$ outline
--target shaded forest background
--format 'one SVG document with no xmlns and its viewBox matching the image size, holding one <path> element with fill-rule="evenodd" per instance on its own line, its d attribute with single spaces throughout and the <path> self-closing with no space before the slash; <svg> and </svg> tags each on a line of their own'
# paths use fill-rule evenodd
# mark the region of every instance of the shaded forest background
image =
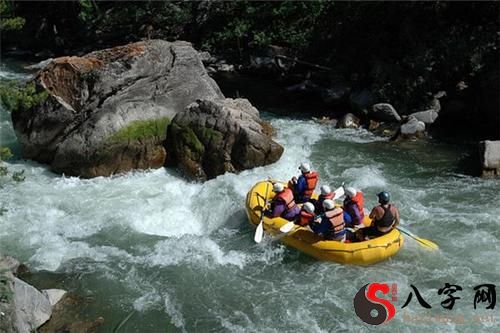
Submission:
<svg viewBox="0 0 500 333">
<path fill-rule="evenodd" d="M 354 90 L 367 89 L 377 101 L 392 103 L 402 115 L 425 109 L 435 93 L 446 90 L 447 94 L 441 101 L 442 107 L 440 122 L 454 133 L 474 132 L 472 136 L 483 138 L 500 138 L 499 75 L 499 42 L 500 34 L 498 2 L 346 2 L 328 1 L 306 2 L 222 2 L 216 1 L 200 2 L 172 1 L 114 2 L 86 1 L 1 2 L 2 22 L 2 53 L 36 54 L 42 57 L 83 54 L 94 50 L 149 38 L 190 41 L 197 48 L 226 59 L 229 63 L 247 65 L 252 55 L 267 55 L 270 45 L 283 47 L 288 57 L 302 59 L 330 68 L 313 78 L 326 87 L 344 83 Z M 284 73 L 275 73 L 277 78 Z"/>
</svg>

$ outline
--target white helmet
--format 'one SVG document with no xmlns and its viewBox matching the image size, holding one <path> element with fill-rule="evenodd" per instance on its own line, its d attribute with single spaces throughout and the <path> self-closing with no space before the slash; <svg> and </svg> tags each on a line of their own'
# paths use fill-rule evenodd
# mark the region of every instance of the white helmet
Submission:
<svg viewBox="0 0 500 333">
<path fill-rule="evenodd" d="M 274 183 L 273 186 L 273 192 L 279 193 L 283 191 L 284 189 L 284 185 L 281 183 Z"/>
<path fill-rule="evenodd" d="M 322 195 L 326 195 L 330 193 L 331 193 L 331 189 L 328 185 L 324 185 L 322 186 L 321 186 L 320 190 Z"/>
<path fill-rule="evenodd" d="M 326 210 L 331 210 L 335 208 L 335 204 L 333 200 L 327 199 L 328 200 L 324 200 L 323 204 L 323 208 Z"/>
<path fill-rule="evenodd" d="M 351 198 L 355 196 L 357 194 L 357 190 L 355 188 L 351 187 L 347 187 L 345 190 L 345 194 L 346 196 Z"/>
<path fill-rule="evenodd" d="M 305 202 L 307 203 L 304 203 L 303 207 L 305 211 L 311 214 L 313 214 L 315 210 L 315 209 L 314 205 L 310 202 Z"/>
<path fill-rule="evenodd" d="M 306 173 L 311 171 L 311 169 L 310 164 L 306 162 L 302 162 L 299 167 L 299 170 L 300 168 L 301 172 Z"/>
</svg>

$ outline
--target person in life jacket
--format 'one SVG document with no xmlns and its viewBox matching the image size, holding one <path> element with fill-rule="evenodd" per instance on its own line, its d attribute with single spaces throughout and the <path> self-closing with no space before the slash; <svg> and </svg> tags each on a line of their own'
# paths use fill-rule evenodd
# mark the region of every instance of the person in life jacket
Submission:
<svg viewBox="0 0 500 333">
<path fill-rule="evenodd" d="M 273 186 L 273 190 L 276 194 L 270 204 L 270 209 L 263 212 L 267 217 L 282 217 L 292 222 L 300 212 L 300 208 L 295 204 L 293 193 L 291 189 L 286 187 L 281 183 L 274 183 Z"/>
<path fill-rule="evenodd" d="M 362 229 L 360 229 L 363 240 L 365 236 L 377 237 L 386 234 L 399 225 L 400 219 L 399 212 L 397 208 L 394 204 L 390 204 L 390 194 L 384 191 L 377 194 L 378 198 L 379 205 L 375 206 L 372 210 L 369 216 L 372 220 L 372 223 L 370 227 Z"/>
<path fill-rule="evenodd" d="M 313 220 L 315 216 L 314 211 L 315 213 L 315 208 L 313 204 L 310 202 L 306 202 L 302 207 L 302 208 L 299 215 L 296 219 L 294 223 L 299 225 L 301 226 L 305 226 L 309 225 L 312 220 Z"/>
<path fill-rule="evenodd" d="M 318 173 L 316 171 L 312 171 L 309 163 L 303 162 L 299 167 L 302 173 L 299 178 L 293 177 L 289 182 L 289 187 L 293 189 L 293 192 L 295 196 L 297 203 L 301 203 L 309 201 L 313 193 L 318 181 L 319 177 Z"/>
<path fill-rule="evenodd" d="M 347 187 L 345 190 L 345 199 L 343 203 L 344 213 L 344 219 L 347 227 L 352 227 L 359 226 L 363 225 L 364 213 L 364 196 L 362 192 L 357 190 L 352 187 Z"/>
<path fill-rule="evenodd" d="M 335 207 L 334 200 L 326 199 L 323 203 L 324 213 L 316 217 L 310 225 L 311 229 L 318 234 L 322 234 L 326 240 L 333 240 L 345 242 L 346 238 L 346 233 L 343 216 L 343 209 L 340 207 Z"/>
<path fill-rule="evenodd" d="M 315 211 L 319 213 L 323 212 L 323 204 L 324 200 L 330 199 L 331 200 L 334 198 L 335 194 L 328 185 L 324 185 L 320 187 L 320 194 L 317 199 L 318 200 L 314 201 L 315 207 Z"/>
</svg>

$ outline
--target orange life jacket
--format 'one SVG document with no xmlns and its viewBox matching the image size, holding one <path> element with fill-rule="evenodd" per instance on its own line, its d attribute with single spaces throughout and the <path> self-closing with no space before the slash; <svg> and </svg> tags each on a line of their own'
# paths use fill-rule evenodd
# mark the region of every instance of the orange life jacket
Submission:
<svg viewBox="0 0 500 333">
<path fill-rule="evenodd" d="M 276 198 L 285 202 L 286 208 L 288 210 L 289 210 L 296 206 L 294 199 L 293 191 L 289 188 L 285 188 L 284 191 L 281 192 L 276 195 Z"/>
<path fill-rule="evenodd" d="M 329 219 L 330 223 L 331 223 L 335 233 L 338 233 L 344 230 L 344 225 L 343 212 L 342 208 L 338 207 L 335 208 L 335 209 L 328 211 L 325 212 L 325 216 Z"/>
<path fill-rule="evenodd" d="M 311 197 L 316 186 L 319 178 L 318 174 L 316 171 L 313 171 L 303 174 L 305 178 L 307 183 L 307 187 L 303 195 L 305 197 Z"/>
<path fill-rule="evenodd" d="M 298 223 L 301 226 L 305 226 L 309 224 L 311 220 L 315 215 L 308 212 L 302 209 L 299 216 Z"/>
<path fill-rule="evenodd" d="M 364 197 L 362 193 L 363 192 L 358 191 L 356 194 L 351 200 L 353 202 L 357 205 L 359 211 L 362 219 L 364 218 Z"/>
</svg>

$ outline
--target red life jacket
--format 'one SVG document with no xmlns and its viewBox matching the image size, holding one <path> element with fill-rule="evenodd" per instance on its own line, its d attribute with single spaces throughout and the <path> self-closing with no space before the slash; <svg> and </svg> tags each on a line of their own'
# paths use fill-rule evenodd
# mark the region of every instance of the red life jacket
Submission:
<svg viewBox="0 0 500 333">
<path fill-rule="evenodd" d="M 289 188 L 285 188 L 284 191 L 281 192 L 276 195 L 277 200 L 281 200 L 285 203 L 287 211 L 291 209 L 296 206 L 294 199 L 293 191 Z"/>
<path fill-rule="evenodd" d="M 318 180 L 319 177 L 317 172 L 316 171 L 312 171 L 307 173 L 303 174 L 305 178 L 307 183 L 307 187 L 303 195 L 305 197 L 311 197 L 317 184 Z"/>
<path fill-rule="evenodd" d="M 344 230 L 344 226 L 343 211 L 340 207 L 336 207 L 335 209 L 328 211 L 325 212 L 325 215 L 329 220 L 332 225 L 333 229 L 335 233 L 338 233 Z"/>
<path fill-rule="evenodd" d="M 298 223 L 301 226 L 305 226 L 309 224 L 311 220 L 314 216 L 314 214 L 312 214 L 302 209 L 299 216 Z"/>
<path fill-rule="evenodd" d="M 364 219 L 364 197 L 362 193 L 363 192 L 358 191 L 356 194 L 351 200 L 353 202 L 357 205 L 359 211 L 362 219 Z"/>
</svg>

